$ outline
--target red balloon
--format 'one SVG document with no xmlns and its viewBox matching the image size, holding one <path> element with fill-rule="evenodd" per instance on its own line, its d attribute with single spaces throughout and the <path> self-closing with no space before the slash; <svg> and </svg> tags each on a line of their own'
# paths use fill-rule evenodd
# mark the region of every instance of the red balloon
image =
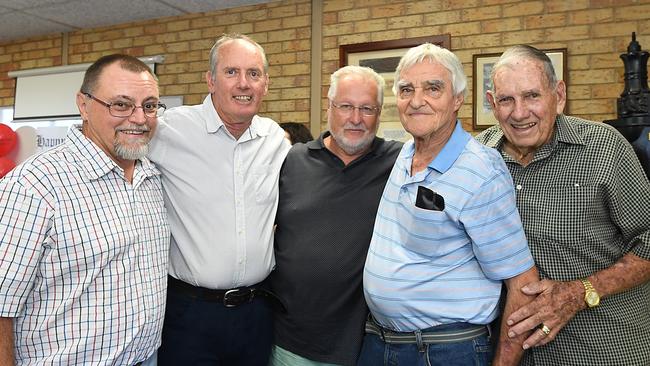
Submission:
<svg viewBox="0 0 650 366">
<path fill-rule="evenodd" d="M 17 144 L 18 139 L 17 135 L 8 125 L 4 124 L 0 124 L 0 157 L 8 154 L 13 151 Z"/>
<path fill-rule="evenodd" d="M 7 174 L 9 172 L 16 166 L 15 164 L 11 159 L 3 157 L 0 157 L 0 178 Z"/>
</svg>

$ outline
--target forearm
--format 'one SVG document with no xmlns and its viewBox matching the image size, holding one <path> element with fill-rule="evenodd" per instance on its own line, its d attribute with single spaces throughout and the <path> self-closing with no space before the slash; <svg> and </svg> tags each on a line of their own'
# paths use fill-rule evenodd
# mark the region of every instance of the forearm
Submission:
<svg viewBox="0 0 650 366">
<path fill-rule="evenodd" d="M 14 366 L 14 349 L 13 326 L 13 318 L 6 318 L 0 317 L 0 365 L 7 366 Z"/>
<path fill-rule="evenodd" d="M 650 280 L 650 261 L 639 257 L 632 253 L 628 253 L 613 265 L 605 269 L 595 273 L 587 277 L 601 297 L 603 298 L 623 292 L 640 285 Z"/>
<path fill-rule="evenodd" d="M 493 364 L 494 366 L 509 365 L 518 365 L 524 351 L 523 346 L 524 341 L 529 335 L 531 331 L 520 334 L 513 337 L 508 337 L 509 328 L 507 321 L 508 317 L 515 311 L 535 299 L 535 295 L 527 295 L 522 292 L 521 288 L 528 283 L 540 280 L 536 267 L 532 267 L 531 269 L 515 277 L 505 280 L 505 283 L 508 290 L 505 306 L 502 316 L 502 321 L 500 325 L 500 335 Z"/>
</svg>

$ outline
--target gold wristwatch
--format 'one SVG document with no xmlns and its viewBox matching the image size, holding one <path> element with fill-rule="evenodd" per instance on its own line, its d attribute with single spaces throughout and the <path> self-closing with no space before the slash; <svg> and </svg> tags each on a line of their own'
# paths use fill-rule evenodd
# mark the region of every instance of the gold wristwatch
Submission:
<svg viewBox="0 0 650 366">
<path fill-rule="evenodd" d="M 587 305 L 591 308 L 598 306 L 600 302 L 600 297 L 596 290 L 594 288 L 590 281 L 586 279 L 582 279 L 579 281 L 581 281 L 585 289 L 585 295 L 584 299 Z"/>
</svg>

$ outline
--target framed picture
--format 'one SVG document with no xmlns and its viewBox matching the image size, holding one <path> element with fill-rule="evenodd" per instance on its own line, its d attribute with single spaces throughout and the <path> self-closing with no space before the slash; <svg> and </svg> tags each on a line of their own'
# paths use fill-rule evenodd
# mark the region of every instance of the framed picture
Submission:
<svg viewBox="0 0 650 366">
<path fill-rule="evenodd" d="M 402 127 L 396 107 L 396 98 L 392 91 L 394 80 L 394 73 L 401 57 L 411 48 L 427 42 L 449 49 L 450 45 L 450 34 L 393 40 L 345 45 L 339 46 L 339 61 L 340 67 L 348 65 L 357 65 L 370 67 L 382 76 L 386 82 L 384 93 L 384 102 L 380 118 L 380 123 L 377 135 L 386 139 L 405 141 L 411 138 Z"/>
<path fill-rule="evenodd" d="M 490 104 L 486 97 L 486 93 L 492 86 L 492 82 L 490 76 L 493 66 L 501 55 L 501 53 L 494 53 L 490 54 L 473 55 L 473 95 L 472 99 L 473 103 L 473 125 L 474 129 L 485 129 L 498 123 L 492 112 Z M 557 80 L 566 80 L 566 56 L 567 48 L 559 49 L 544 50 L 551 60 L 555 69 Z"/>
</svg>

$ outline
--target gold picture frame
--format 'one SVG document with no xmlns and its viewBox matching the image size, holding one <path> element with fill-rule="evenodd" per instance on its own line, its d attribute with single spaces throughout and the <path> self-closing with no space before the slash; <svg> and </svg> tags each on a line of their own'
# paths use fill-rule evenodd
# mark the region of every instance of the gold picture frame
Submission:
<svg viewBox="0 0 650 366">
<path fill-rule="evenodd" d="M 486 92 L 491 88 L 491 83 L 490 74 L 493 66 L 501 55 L 501 53 L 492 53 L 488 54 L 483 54 L 473 55 L 473 93 L 472 91 L 473 111 L 472 115 L 473 129 L 478 130 L 488 128 L 498 123 L 494 116 L 486 96 Z M 555 69 L 557 79 L 567 81 L 567 60 L 566 58 L 567 48 L 555 49 L 544 50 L 551 60 Z"/>
<path fill-rule="evenodd" d="M 370 67 L 382 76 L 386 82 L 386 86 L 384 90 L 384 101 L 377 136 L 387 139 L 405 141 L 411 138 L 402 127 L 396 107 L 396 98 L 392 91 L 395 70 L 402 56 L 411 48 L 427 42 L 449 49 L 450 45 L 450 33 L 441 35 L 382 41 L 345 45 L 339 46 L 339 61 L 340 67 L 348 65 L 357 65 Z"/>
</svg>

